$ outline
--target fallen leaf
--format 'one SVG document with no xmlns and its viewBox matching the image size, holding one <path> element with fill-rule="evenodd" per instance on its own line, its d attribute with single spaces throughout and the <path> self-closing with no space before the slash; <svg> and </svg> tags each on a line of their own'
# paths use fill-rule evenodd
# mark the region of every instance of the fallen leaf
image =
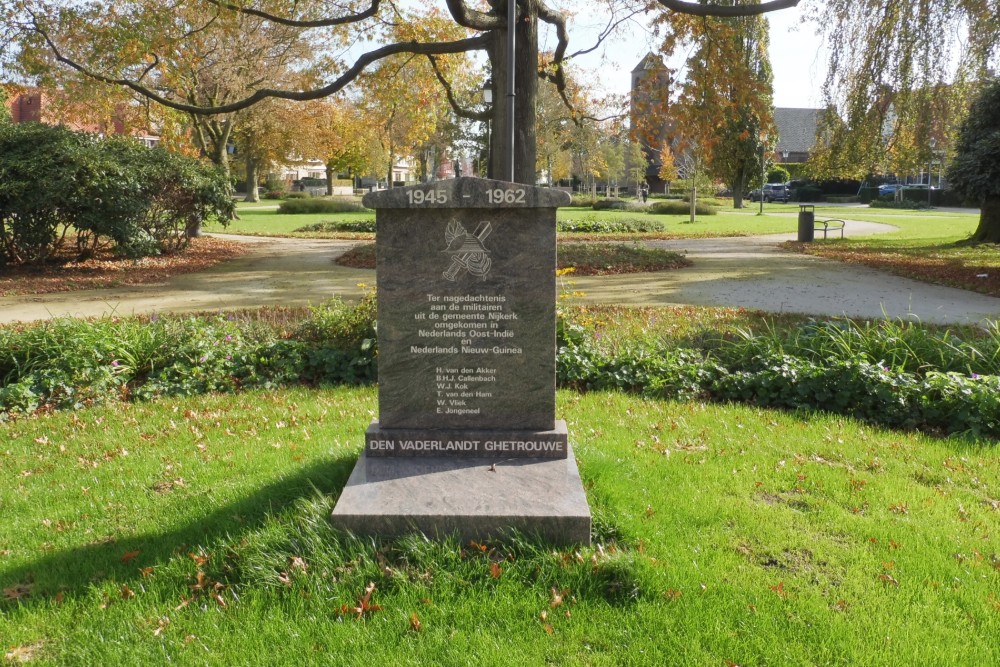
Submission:
<svg viewBox="0 0 1000 667">
<path fill-rule="evenodd" d="M 127 551 L 120 559 L 122 563 L 127 563 L 138 556 L 141 553 L 139 549 L 134 551 Z"/>
<path fill-rule="evenodd" d="M 884 573 L 879 576 L 879 580 L 884 583 L 891 584 L 897 587 L 899 586 L 899 582 L 893 577 L 889 573 Z"/>
<path fill-rule="evenodd" d="M 201 554 L 196 554 L 192 552 L 187 555 L 199 566 L 203 566 L 209 560 L 209 556 Z"/>
<path fill-rule="evenodd" d="M 5 599 L 20 599 L 30 595 L 33 585 L 24 583 L 20 583 L 5 589 L 3 591 Z"/>
<path fill-rule="evenodd" d="M 787 598 L 788 593 L 784 588 L 784 582 L 782 581 L 777 584 L 778 585 L 768 587 L 778 595 L 783 598 Z"/>
<path fill-rule="evenodd" d="M 142 575 L 144 578 L 150 576 L 154 571 L 154 569 L 151 565 L 150 567 L 142 568 L 140 571 Z"/>
<path fill-rule="evenodd" d="M 27 663 L 35 660 L 43 646 L 43 642 L 35 642 L 35 643 L 12 647 L 4 655 L 4 661 L 11 663 Z"/>
<path fill-rule="evenodd" d="M 170 624 L 170 619 L 166 617 L 159 618 L 158 626 L 153 633 L 154 636 L 159 636 L 166 628 Z"/>
<path fill-rule="evenodd" d="M 422 624 L 417 614 L 415 612 L 411 614 L 409 620 L 410 629 L 415 632 L 419 632 L 422 628 Z"/>
<path fill-rule="evenodd" d="M 499 579 L 502 573 L 502 569 L 497 562 L 492 562 L 490 569 L 490 574 L 493 579 Z"/>
<path fill-rule="evenodd" d="M 290 569 L 298 570 L 304 573 L 307 571 L 307 565 L 301 557 L 295 556 L 290 557 Z"/>
<path fill-rule="evenodd" d="M 131 590 L 127 584 L 126 584 L 121 587 L 120 592 L 122 599 L 130 599 L 135 597 L 135 592 Z"/>
</svg>

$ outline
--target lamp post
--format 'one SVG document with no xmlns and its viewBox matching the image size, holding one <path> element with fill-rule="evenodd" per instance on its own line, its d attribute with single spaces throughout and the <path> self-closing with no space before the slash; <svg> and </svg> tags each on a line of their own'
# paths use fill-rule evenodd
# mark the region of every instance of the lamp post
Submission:
<svg viewBox="0 0 1000 667">
<path fill-rule="evenodd" d="M 487 178 L 492 178 L 492 156 L 491 133 L 491 116 L 490 111 L 494 102 L 493 93 L 493 81 L 490 77 L 483 85 L 482 90 L 482 100 L 488 109 L 488 113 L 486 121 L 487 128 L 486 139 L 487 166 L 486 173 Z"/>
<path fill-rule="evenodd" d="M 936 139 L 932 136 L 929 142 L 931 155 L 928 162 L 928 201 L 928 207 L 931 208 L 931 174 L 933 162 L 934 152 L 936 145 Z"/>
<path fill-rule="evenodd" d="M 768 137 L 766 133 L 760 133 L 761 145 L 761 181 L 758 216 L 763 216 L 764 192 L 764 187 L 766 180 L 766 146 Z"/>
</svg>

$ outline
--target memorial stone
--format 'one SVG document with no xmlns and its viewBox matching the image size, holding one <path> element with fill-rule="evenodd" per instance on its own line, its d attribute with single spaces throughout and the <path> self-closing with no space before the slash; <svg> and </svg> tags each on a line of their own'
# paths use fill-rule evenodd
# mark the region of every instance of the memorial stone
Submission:
<svg viewBox="0 0 1000 667">
<path fill-rule="evenodd" d="M 412 530 L 474 538 L 490 537 L 511 528 L 543 534 L 555 542 L 589 542 L 590 516 L 569 443 L 565 422 L 555 419 L 556 207 L 570 203 L 562 191 L 476 178 L 457 179 L 366 194 L 365 205 L 376 210 L 379 395 L 379 415 L 366 432 L 365 449 L 334 512 L 334 523 L 358 533 L 396 534 Z"/>
</svg>

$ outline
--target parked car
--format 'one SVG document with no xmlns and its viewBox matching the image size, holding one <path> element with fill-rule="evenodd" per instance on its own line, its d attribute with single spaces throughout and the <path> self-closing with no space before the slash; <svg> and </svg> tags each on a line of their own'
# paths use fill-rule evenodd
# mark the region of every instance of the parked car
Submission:
<svg viewBox="0 0 1000 667">
<path fill-rule="evenodd" d="M 785 203 L 791 200 L 791 194 L 789 189 L 786 184 L 778 183 L 764 184 L 763 191 L 763 199 L 765 203 L 774 202 L 780 202 Z M 760 201 L 761 195 L 761 190 L 757 189 L 750 192 L 750 201 L 755 202 Z"/>
<path fill-rule="evenodd" d="M 878 189 L 880 198 L 881 197 L 893 195 L 900 189 L 904 187 L 902 184 L 881 184 Z"/>
</svg>

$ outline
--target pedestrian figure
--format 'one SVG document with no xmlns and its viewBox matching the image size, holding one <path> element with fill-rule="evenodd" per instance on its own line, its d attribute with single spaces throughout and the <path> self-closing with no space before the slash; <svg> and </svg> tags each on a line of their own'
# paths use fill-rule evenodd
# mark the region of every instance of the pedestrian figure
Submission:
<svg viewBox="0 0 1000 667">
<path fill-rule="evenodd" d="M 643 203 L 646 203 L 648 197 L 649 191 L 648 184 L 643 183 L 640 188 L 640 192 L 641 198 Z"/>
</svg>

